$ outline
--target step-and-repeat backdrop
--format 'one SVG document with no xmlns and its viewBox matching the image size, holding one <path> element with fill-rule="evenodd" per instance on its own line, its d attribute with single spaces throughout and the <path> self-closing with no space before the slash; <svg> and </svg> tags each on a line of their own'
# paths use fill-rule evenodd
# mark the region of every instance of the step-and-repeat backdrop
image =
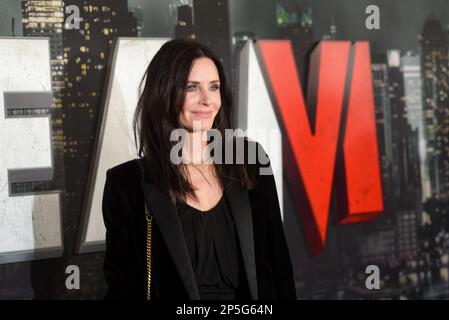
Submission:
<svg viewBox="0 0 449 320">
<path fill-rule="evenodd" d="M 133 131 L 133 117 L 139 95 L 139 84 L 152 57 L 165 42 L 175 38 L 193 39 L 209 46 L 218 54 L 231 80 L 234 98 L 233 128 L 262 144 L 270 157 L 294 272 L 297 295 L 300 299 L 435 299 L 449 298 L 449 3 L 441 0 L 380 1 L 280 0 L 155 0 L 27 1 L 6 0 L 0 3 L 0 220 L 0 299 L 100 299 L 106 291 L 102 271 L 105 231 L 101 208 L 106 169 L 137 157 Z"/>
</svg>

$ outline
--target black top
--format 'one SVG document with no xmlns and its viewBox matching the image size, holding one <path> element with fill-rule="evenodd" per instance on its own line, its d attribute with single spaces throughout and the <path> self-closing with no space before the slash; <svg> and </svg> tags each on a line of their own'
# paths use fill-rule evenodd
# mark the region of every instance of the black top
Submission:
<svg viewBox="0 0 449 320">
<path fill-rule="evenodd" d="M 201 211 L 192 207 L 185 203 L 178 203 L 177 208 L 179 214 L 192 264 L 193 270 L 195 274 L 201 299 L 210 300 L 236 299 L 238 295 L 239 277 L 241 268 L 241 258 L 239 254 L 239 247 L 233 219 L 225 196 L 224 195 L 214 207 L 207 211 Z"/>
</svg>

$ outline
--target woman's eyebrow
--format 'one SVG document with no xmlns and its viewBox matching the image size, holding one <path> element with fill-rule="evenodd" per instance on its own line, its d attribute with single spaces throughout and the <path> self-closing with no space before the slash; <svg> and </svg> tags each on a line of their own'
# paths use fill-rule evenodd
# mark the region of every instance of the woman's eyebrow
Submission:
<svg viewBox="0 0 449 320">
<path fill-rule="evenodd" d="M 189 81 L 191 80 L 187 81 L 187 83 L 197 84 L 201 84 L 200 83 L 199 81 Z M 214 80 L 210 81 L 210 83 L 218 83 L 221 81 L 217 80 Z"/>
</svg>

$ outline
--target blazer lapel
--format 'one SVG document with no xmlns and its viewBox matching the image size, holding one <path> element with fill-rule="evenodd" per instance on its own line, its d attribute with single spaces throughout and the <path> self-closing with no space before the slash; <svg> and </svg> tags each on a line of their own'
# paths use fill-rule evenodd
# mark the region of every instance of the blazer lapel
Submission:
<svg viewBox="0 0 449 320">
<path fill-rule="evenodd" d="M 224 178 L 225 190 L 225 195 L 229 201 L 229 205 L 236 225 L 236 229 L 242 254 L 244 266 L 252 299 L 257 300 L 258 298 L 257 280 L 254 243 L 252 215 L 248 193 L 233 178 Z"/>
<path fill-rule="evenodd" d="M 145 200 L 158 226 L 163 238 L 172 257 L 175 265 L 183 282 L 190 299 L 199 301 L 200 297 L 196 281 L 187 247 L 185 242 L 182 228 L 175 205 L 171 201 L 169 197 L 157 190 L 153 184 L 146 182 L 141 182 Z"/>
<path fill-rule="evenodd" d="M 144 179 L 141 183 L 146 203 L 152 213 L 174 262 L 176 268 L 183 282 L 190 299 L 195 300 L 200 300 L 198 288 L 184 236 L 182 228 L 175 205 L 171 201 L 169 197 L 155 188 L 155 185 Z M 257 277 L 256 270 L 252 213 L 248 193 L 240 186 L 239 182 L 232 178 L 223 177 L 225 195 L 228 200 L 231 211 L 236 225 L 236 230 L 240 246 L 244 266 L 251 296 L 254 300 L 258 299 Z"/>
</svg>

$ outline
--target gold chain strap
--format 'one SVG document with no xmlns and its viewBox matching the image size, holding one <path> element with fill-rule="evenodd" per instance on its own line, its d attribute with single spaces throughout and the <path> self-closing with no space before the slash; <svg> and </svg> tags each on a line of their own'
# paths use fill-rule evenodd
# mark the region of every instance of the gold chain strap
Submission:
<svg viewBox="0 0 449 320">
<path fill-rule="evenodd" d="M 147 272 L 147 300 L 150 301 L 151 295 L 151 259 L 152 253 L 151 255 L 152 249 L 152 222 L 153 218 L 151 214 L 148 212 L 146 216 L 147 224 L 147 245 L 146 252 Z"/>
<path fill-rule="evenodd" d="M 147 235 L 146 252 L 147 274 L 147 300 L 150 301 L 151 297 L 151 273 L 152 251 L 152 225 L 153 217 L 148 208 L 144 198 L 144 200 L 145 212 L 147 224 Z M 138 159 L 138 162 L 141 170 L 142 180 L 143 182 L 144 180 L 144 166 L 142 162 L 142 159 Z"/>
</svg>

